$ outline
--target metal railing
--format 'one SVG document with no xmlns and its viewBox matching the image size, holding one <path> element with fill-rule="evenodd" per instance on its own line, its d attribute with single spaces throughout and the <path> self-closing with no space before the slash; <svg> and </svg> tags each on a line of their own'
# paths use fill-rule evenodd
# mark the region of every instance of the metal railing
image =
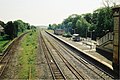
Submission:
<svg viewBox="0 0 120 80">
<path fill-rule="evenodd" d="M 110 32 L 108 33 L 104 36 L 101 38 L 97 40 L 99 46 L 100 45 L 101 45 L 108 41 L 112 41 L 113 39 L 113 32 Z"/>
</svg>

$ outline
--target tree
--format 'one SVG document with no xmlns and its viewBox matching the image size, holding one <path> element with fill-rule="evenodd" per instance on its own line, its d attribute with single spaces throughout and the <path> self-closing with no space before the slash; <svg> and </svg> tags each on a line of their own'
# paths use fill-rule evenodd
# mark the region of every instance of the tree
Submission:
<svg viewBox="0 0 120 80">
<path fill-rule="evenodd" d="M 27 30 L 30 30 L 31 28 L 31 27 L 29 23 L 26 23 L 21 20 L 17 20 L 13 22 L 16 24 L 14 25 L 18 28 L 18 32 L 23 32 Z"/>
<path fill-rule="evenodd" d="M 117 0 L 102 0 L 104 6 L 107 7 L 114 6 L 114 8 L 117 4 Z"/>
<path fill-rule="evenodd" d="M 0 21 L 0 25 L 4 28 L 5 27 L 5 23 L 2 21 Z M 2 32 L 1 31 L 0 36 L 3 36 L 4 34 L 4 32 Z"/>
<path fill-rule="evenodd" d="M 57 24 L 53 23 L 55 24 L 52 24 L 52 29 L 54 29 L 52 30 L 57 29 Z"/>
<path fill-rule="evenodd" d="M 14 23 L 15 33 L 15 37 L 19 36 L 18 35 L 18 26 L 19 28 L 18 23 L 19 22 L 15 21 L 14 21 L 13 25 Z"/>
<path fill-rule="evenodd" d="M 91 24 L 92 22 L 92 14 L 91 13 L 87 13 L 83 15 L 85 20 L 89 23 Z"/>
<path fill-rule="evenodd" d="M 12 21 L 10 21 L 6 24 L 5 28 L 5 32 L 9 37 L 9 39 L 12 39 L 16 37 L 17 33 L 17 27 L 15 26 L 14 25 Z"/>
<path fill-rule="evenodd" d="M 48 29 L 52 29 L 51 23 L 50 25 L 49 23 Z"/>
<path fill-rule="evenodd" d="M 80 18 L 77 22 L 76 24 L 77 30 L 77 34 L 78 32 L 80 36 L 85 37 L 86 37 L 86 31 L 89 30 L 87 29 L 91 27 L 91 24 L 87 22 L 84 18 Z"/>
<path fill-rule="evenodd" d="M 72 29 L 76 29 L 76 24 L 77 20 L 81 18 L 81 16 L 76 14 L 73 14 L 68 17 L 69 18 L 64 19 L 64 22 L 63 20 L 62 25 L 66 31 L 66 32 L 70 31 L 70 33 L 72 33 L 73 35 L 73 33 Z"/>
<path fill-rule="evenodd" d="M 4 28 L 5 24 L 3 21 L 0 21 L 0 25 Z"/>
<path fill-rule="evenodd" d="M 70 31 L 70 33 L 74 34 L 73 33 L 72 29 L 73 30 L 77 29 L 76 30 L 75 32 L 81 34 L 79 35 L 85 37 L 88 30 L 89 29 L 90 31 L 95 30 L 93 38 L 96 39 L 97 37 L 101 37 L 105 35 L 106 34 L 102 31 L 104 30 L 108 30 L 112 32 L 113 30 L 113 22 L 112 11 L 112 7 L 110 7 L 109 2 L 106 2 L 106 5 L 107 7 L 100 8 L 94 11 L 92 15 L 92 13 L 88 13 L 80 15 L 74 14 L 70 15 L 68 18 L 64 19 L 62 23 L 58 25 L 57 24 L 49 25 L 49 29 L 53 29 L 60 28 L 65 29 L 66 32 Z M 88 34 L 89 36 L 89 33 Z"/>
<path fill-rule="evenodd" d="M 93 13 L 92 22 L 92 26 L 94 27 L 95 31 L 95 37 L 101 37 L 105 35 L 106 34 L 102 31 L 104 30 L 108 30 L 112 32 L 113 30 L 113 21 L 112 12 L 112 8 L 108 7 L 103 7 L 105 8 L 100 8 L 94 11 Z"/>
<path fill-rule="evenodd" d="M 27 27 L 26 23 L 21 20 L 17 20 L 15 21 L 18 27 L 18 32 L 24 32 L 27 28 Z"/>
<path fill-rule="evenodd" d="M 31 27 L 29 23 L 24 23 L 26 29 L 30 30 L 31 28 Z M 33 25 L 32 24 L 32 26 L 33 26 Z"/>
</svg>

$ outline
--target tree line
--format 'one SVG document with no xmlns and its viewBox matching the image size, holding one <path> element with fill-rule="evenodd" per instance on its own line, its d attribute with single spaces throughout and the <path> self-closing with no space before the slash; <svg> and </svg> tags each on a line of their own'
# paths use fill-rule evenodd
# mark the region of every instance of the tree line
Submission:
<svg viewBox="0 0 120 80">
<path fill-rule="evenodd" d="M 81 14 L 83 15 L 73 14 L 68 17 L 69 18 L 64 19 L 62 23 L 58 24 L 49 24 L 48 30 L 49 29 L 53 29 L 51 30 L 58 29 L 63 29 L 67 32 L 65 33 L 70 33 L 72 34 L 77 33 L 82 37 L 90 37 L 90 33 L 92 30 L 93 34 L 92 38 L 95 39 L 98 37 L 101 37 L 106 34 L 106 31 L 112 32 L 113 30 L 113 20 L 112 11 L 112 7 L 108 7 L 110 6 L 106 7 L 103 7 L 96 10 L 91 13 Z"/>
<path fill-rule="evenodd" d="M 0 21 L 0 25 L 4 28 L 4 32 L 0 35 L 2 36 L 6 39 L 13 39 L 19 35 L 19 33 L 22 33 L 26 31 L 26 30 L 35 29 L 36 27 L 32 25 L 31 25 L 28 23 L 26 23 L 21 20 L 18 20 L 14 21 L 8 21 L 6 24 L 2 21 Z"/>
</svg>

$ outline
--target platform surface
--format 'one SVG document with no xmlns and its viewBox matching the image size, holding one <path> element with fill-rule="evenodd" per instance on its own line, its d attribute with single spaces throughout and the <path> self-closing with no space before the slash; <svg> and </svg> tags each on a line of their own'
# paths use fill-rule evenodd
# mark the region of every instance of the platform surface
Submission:
<svg viewBox="0 0 120 80">
<path fill-rule="evenodd" d="M 86 40 L 78 42 L 72 41 L 72 39 L 71 38 L 67 38 L 59 35 L 55 35 L 52 31 L 47 31 L 49 32 L 56 37 L 61 39 L 71 45 L 73 45 L 73 47 L 77 48 L 82 51 L 86 53 L 84 54 L 86 54 L 90 56 L 95 59 L 104 64 L 110 68 L 113 69 L 112 66 L 112 61 L 109 60 L 97 52 L 96 51 L 96 46 L 93 41 L 88 41 Z M 91 45 L 90 46 L 90 44 L 91 44 Z"/>
</svg>

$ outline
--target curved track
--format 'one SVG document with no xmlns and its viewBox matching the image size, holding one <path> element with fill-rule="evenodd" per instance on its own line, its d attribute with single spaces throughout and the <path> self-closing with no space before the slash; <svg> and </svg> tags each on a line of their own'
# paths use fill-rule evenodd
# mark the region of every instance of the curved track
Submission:
<svg viewBox="0 0 120 80">
<path fill-rule="evenodd" d="M 19 42 L 25 34 L 29 33 L 27 32 L 21 35 L 12 42 L 5 51 L 3 55 L 0 59 L 0 77 L 2 77 L 3 73 L 5 70 L 7 66 L 9 61 L 12 57 L 13 53 L 14 53 L 17 46 Z"/>
</svg>

